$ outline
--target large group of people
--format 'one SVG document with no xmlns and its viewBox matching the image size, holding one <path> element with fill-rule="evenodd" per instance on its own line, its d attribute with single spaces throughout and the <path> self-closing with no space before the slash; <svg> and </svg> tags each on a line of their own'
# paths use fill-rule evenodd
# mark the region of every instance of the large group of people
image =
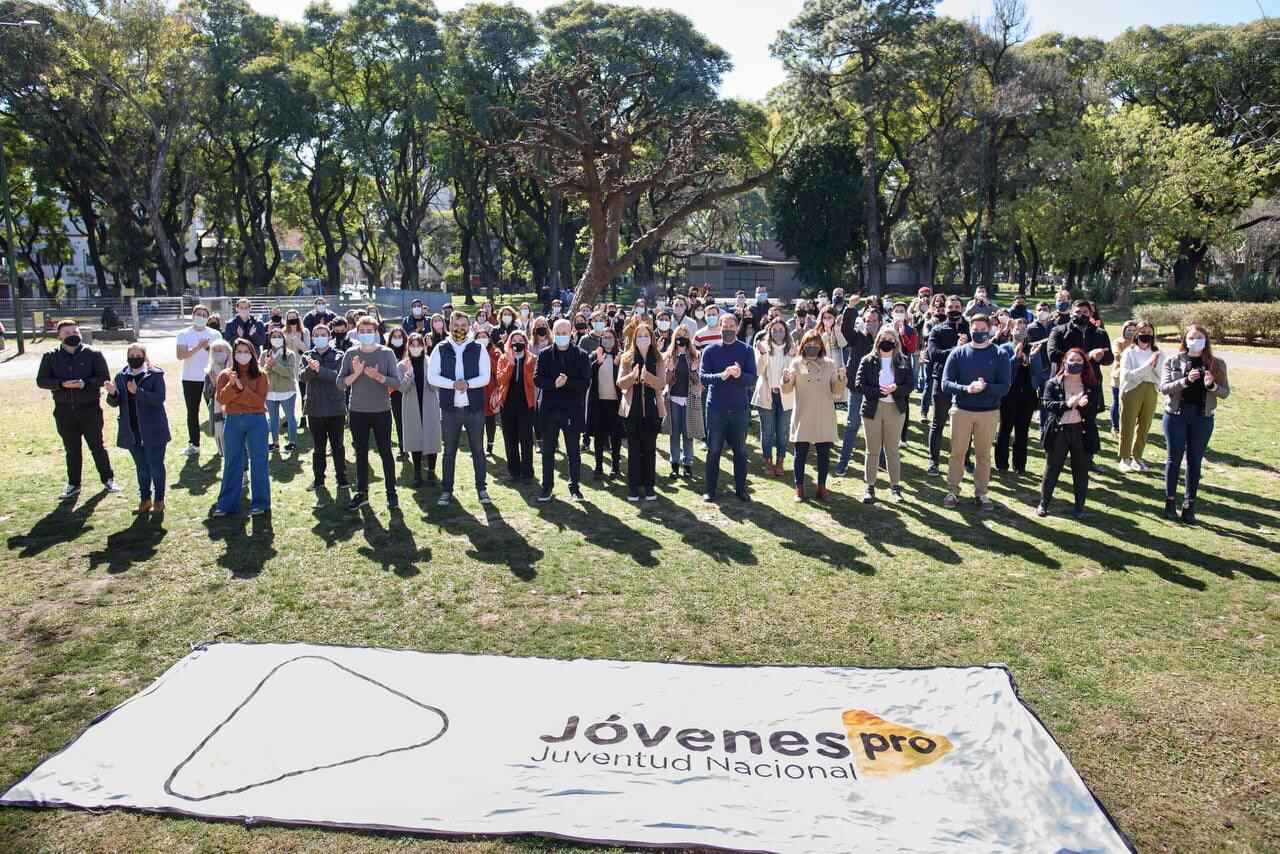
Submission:
<svg viewBox="0 0 1280 854">
<path fill-rule="evenodd" d="M 655 501 L 658 495 L 659 436 L 667 434 L 667 481 L 673 489 L 695 486 L 695 449 L 703 447 L 702 501 L 720 501 L 721 457 L 731 454 L 734 497 L 750 502 L 748 435 L 757 419 L 764 476 L 793 480 L 796 502 L 808 501 L 807 472 L 812 459 L 816 501 L 830 502 L 832 482 L 847 475 L 861 434 L 865 504 L 875 504 L 882 479 L 893 502 L 903 502 L 901 450 L 911 439 L 913 397 L 922 422 L 928 475 L 946 479 L 943 507 L 957 508 L 968 472 L 976 506 L 989 512 L 991 467 L 1027 475 L 1033 421 L 1045 455 L 1037 514 L 1048 515 L 1063 468 L 1070 466 L 1075 517 L 1085 513 L 1090 474 L 1100 467 L 1099 416 L 1108 410 L 1122 473 L 1145 472 L 1147 437 L 1163 395 L 1165 516 L 1193 523 L 1201 469 L 1218 401 L 1229 394 L 1226 368 L 1200 326 L 1186 328 L 1170 355 L 1161 351 L 1151 323 L 1130 320 L 1113 343 L 1094 305 L 1064 291 L 1032 308 L 1021 294 L 1002 307 L 981 287 L 970 300 L 921 288 L 912 300 L 848 299 L 840 288 L 784 307 L 761 288 L 722 303 L 705 289 L 669 290 L 655 300 L 573 306 L 564 294 L 541 306 L 482 304 L 472 316 L 449 306 L 432 313 L 417 299 L 401 320 L 385 320 L 374 305 L 337 314 L 319 297 L 305 314 L 275 307 L 258 317 L 246 298 L 226 322 L 198 304 L 176 339 L 190 456 L 210 437 L 222 459 L 223 477 L 212 515 L 238 514 L 247 488 L 251 516 L 271 510 L 271 455 L 298 453 L 298 404 L 312 444 L 312 491 L 325 490 L 329 460 L 346 508 L 359 509 L 370 502 L 370 453 L 377 453 L 387 508 L 398 508 L 399 462 L 413 461 L 410 489 L 439 488 L 438 505 L 454 501 L 457 455 L 465 432 L 478 501 L 491 503 L 487 487 L 497 431 L 501 429 L 508 483 L 534 484 L 536 454 L 541 456 L 538 502 L 554 500 L 558 454 L 567 456 L 568 496 L 583 502 L 583 454 L 593 481 L 617 480 L 630 501 Z M 66 448 L 67 484 L 60 497 L 69 500 L 81 491 L 82 444 L 87 445 L 106 489 L 118 490 L 104 441 L 101 393 L 117 410 L 117 445 L 130 451 L 138 474 L 139 514 L 164 512 L 167 445 L 166 378 L 141 343 L 128 347 L 125 365 L 113 378 L 102 353 L 84 344 L 75 321 L 57 323 L 59 345 L 41 358 L 37 385 L 52 392 L 55 424 Z M 349 429 L 355 472 L 350 481 L 345 438 Z M 950 453 L 943 469 L 943 436 L 949 432 Z"/>
</svg>

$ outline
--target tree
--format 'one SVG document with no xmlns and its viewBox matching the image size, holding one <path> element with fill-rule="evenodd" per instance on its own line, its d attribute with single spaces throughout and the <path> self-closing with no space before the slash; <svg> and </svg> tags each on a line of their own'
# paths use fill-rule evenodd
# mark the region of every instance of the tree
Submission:
<svg viewBox="0 0 1280 854">
<path fill-rule="evenodd" d="M 797 275 L 807 284 L 816 288 L 830 288 L 844 284 L 850 255 L 863 249 L 865 237 L 861 190 L 863 180 L 860 149 L 842 128 L 828 129 L 797 146 L 786 166 L 768 188 L 768 197 L 775 225 L 775 236 L 785 251 L 799 261 Z"/>
<path fill-rule="evenodd" d="M 605 83 L 599 59 L 584 55 L 560 68 L 538 74 L 525 90 L 536 107 L 527 119 L 506 108 L 497 109 L 521 130 L 517 138 L 493 147 L 511 159 L 510 172 L 538 180 L 547 190 L 583 201 L 590 238 L 586 267 L 575 290 L 574 304 L 595 303 L 608 284 L 631 268 L 644 251 L 668 235 L 690 215 L 770 181 L 786 159 L 771 132 L 769 138 L 747 137 L 719 103 L 686 107 L 678 120 L 669 119 L 670 106 L 658 84 L 654 66 L 626 74 L 616 84 Z M 672 208 L 646 231 L 622 247 L 621 238 L 624 211 L 637 197 L 652 190 L 671 194 Z M 655 134 L 668 138 L 667 149 L 656 153 L 649 149 Z M 769 164 L 757 170 L 753 162 L 758 156 Z"/>
<path fill-rule="evenodd" d="M 883 226 L 887 210 L 882 187 L 887 174 L 881 149 L 884 145 L 880 120 L 885 103 L 895 98 L 909 66 L 900 62 L 917 37 L 919 28 L 932 19 L 935 0 L 807 0 L 801 13 L 771 47 L 775 56 L 782 58 L 789 74 L 793 104 L 809 103 L 808 111 L 820 105 L 843 100 L 856 105 L 863 174 L 863 212 L 868 249 L 867 288 L 873 294 L 881 294 L 886 280 L 888 229 Z M 905 208 L 905 194 L 899 199 L 898 217 Z"/>
</svg>

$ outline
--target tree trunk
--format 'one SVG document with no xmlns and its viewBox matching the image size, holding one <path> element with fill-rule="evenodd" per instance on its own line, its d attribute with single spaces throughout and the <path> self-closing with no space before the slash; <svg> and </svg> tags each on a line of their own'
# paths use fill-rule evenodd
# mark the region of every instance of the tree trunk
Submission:
<svg viewBox="0 0 1280 854">
<path fill-rule="evenodd" d="M 1028 233 L 1027 237 L 1028 247 L 1031 253 L 1030 295 L 1035 296 L 1037 293 L 1039 280 L 1040 264 L 1040 255 L 1034 239 L 1034 235 Z"/>
<path fill-rule="evenodd" d="M 1193 238 L 1183 237 L 1178 240 L 1178 255 L 1173 268 L 1173 276 L 1170 282 L 1170 289 L 1177 292 L 1189 293 L 1195 290 L 1200 265 L 1207 255 L 1208 248 Z"/>
<path fill-rule="evenodd" d="M 1078 271 L 1078 262 L 1074 260 L 1069 262 L 1067 278 L 1065 284 L 1065 289 L 1073 291 L 1076 287 Z"/>
<path fill-rule="evenodd" d="M 469 228 L 461 228 L 460 233 L 460 259 L 464 304 L 470 306 L 475 304 L 471 281 L 471 252 L 472 236 Z"/>
<path fill-rule="evenodd" d="M 1023 248 L 1021 235 L 1019 234 L 1014 240 L 1013 246 L 1014 254 L 1017 264 L 1017 272 L 1015 278 L 1018 288 L 1018 295 L 1026 296 L 1026 292 L 1027 283 L 1026 279 L 1027 271 L 1027 260 Z"/>
<path fill-rule="evenodd" d="M 1131 242 L 1127 242 L 1122 256 L 1114 301 L 1114 305 L 1121 308 L 1131 308 L 1133 301 L 1133 284 L 1136 272 L 1136 266 L 1138 257 L 1136 246 Z"/>
<path fill-rule="evenodd" d="M 561 194 L 552 192 L 551 197 L 547 231 L 548 253 L 548 271 L 546 281 L 547 286 L 553 291 L 558 290 L 561 283 L 561 258 L 560 251 L 561 209 Z"/>
<path fill-rule="evenodd" d="M 862 149 L 863 183 L 863 200 L 868 258 L 865 290 L 872 295 L 882 295 L 887 271 L 886 259 L 881 250 L 880 205 L 878 179 L 879 174 L 876 152 L 876 118 L 872 104 L 863 104 L 862 108 L 863 130 Z M 870 59 L 864 56 L 864 67 Z"/>
</svg>

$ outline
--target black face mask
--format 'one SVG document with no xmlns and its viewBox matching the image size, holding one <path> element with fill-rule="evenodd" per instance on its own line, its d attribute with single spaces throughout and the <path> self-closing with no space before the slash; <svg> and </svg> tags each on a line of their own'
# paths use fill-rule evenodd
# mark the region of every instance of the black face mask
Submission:
<svg viewBox="0 0 1280 854">
<path fill-rule="evenodd" d="M 962 311 L 947 311 L 947 317 L 950 321 L 955 322 L 960 320 L 962 316 Z"/>
<path fill-rule="evenodd" d="M 1149 334 L 1142 334 L 1137 336 L 1137 341 L 1141 343 L 1151 345 L 1154 340 L 1154 336 Z"/>
<path fill-rule="evenodd" d="M 676 345 L 677 349 L 685 349 L 687 345 L 687 341 L 680 339 L 682 340 L 677 340 Z"/>
<path fill-rule="evenodd" d="M 1076 375 L 1082 374 L 1084 366 L 1084 363 L 1080 362 L 1066 364 L 1066 369 L 1069 374 Z"/>
<path fill-rule="evenodd" d="M 146 361 L 143 356 L 131 356 L 127 358 L 127 362 L 130 368 L 136 370 L 140 369 Z"/>
<path fill-rule="evenodd" d="M 881 341 L 878 346 L 880 352 L 884 353 L 888 353 L 892 352 L 894 348 L 894 344 L 889 341 Z"/>
<path fill-rule="evenodd" d="M 1079 327 L 1084 327 L 1088 325 L 1091 319 L 1086 315 L 1079 314 L 1081 315 L 1073 315 L 1072 322 Z"/>
<path fill-rule="evenodd" d="M 525 343 L 517 342 L 511 344 L 513 352 L 518 353 L 523 353 L 526 347 Z"/>
<path fill-rule="evenodd" d="M 72 334 L 64 338 L 62 342 L 66 347 L 75 348 L 80 345 L 82 340 L 80 335 L 76 334 Z"/>
</svg>

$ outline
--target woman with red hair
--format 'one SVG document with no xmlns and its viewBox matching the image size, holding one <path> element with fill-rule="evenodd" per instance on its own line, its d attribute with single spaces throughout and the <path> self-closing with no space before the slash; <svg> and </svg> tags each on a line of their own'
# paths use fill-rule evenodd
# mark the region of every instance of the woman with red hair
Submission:
<svg viewBox="0 0 1280 854">
<path fill-rule="evenodd" d="M 1062 470 L 1069 456 L 1072 475 L 1074 498 L 1074 517 L 1078 520 L 1083 517 L 1088 485 L 1088 476 L 1093 457 L 1100 450 L 1095 418 L 1104 406 L 1101 383 L 1082 348 L 1073 348 L 1066 353 L 1059 364 L 1056 375 L 1046 382 L 1042 395 L 1042 405 L 1047 417 L 1041 435 L 1046 454 L 1046 464 L 1041 487 L 1041 498 L 1037 511 L 1038 516 L 1047 516 L 1050 502 Z"/>
</svg>

